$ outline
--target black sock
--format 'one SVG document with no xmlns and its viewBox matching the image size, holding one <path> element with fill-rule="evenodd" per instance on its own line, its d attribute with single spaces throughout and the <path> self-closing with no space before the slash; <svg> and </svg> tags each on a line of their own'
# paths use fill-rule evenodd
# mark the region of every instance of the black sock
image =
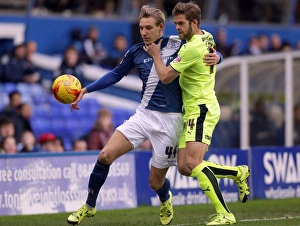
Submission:
<svg viewBox="0 0 300 226">
<path fill-rule="evenodd" d="M 88 195 L 87 199 L 86 204 L 91 207 L 95 207 L 96 206 L 96 202 L 100 189 L 104 183 L 107 177 L 109 170 L 110 165 L 104 164 L 100 162 L 99 163 L 98 159 L 91 174 L 89 179 L 88 190 Z"/>
<path fill-rule="evenodd" d="M 158 195 L 161 202 L 164 202 L 168 200 L 170 196 L 169 193 L 170 187 L 170 183 L 168 179 L 166 178 L 165 177 L 165 181 L 162 187 L 161 189 L 160 187 L 160 189 L 156 191 L 157 195 Z"/>
</svg>

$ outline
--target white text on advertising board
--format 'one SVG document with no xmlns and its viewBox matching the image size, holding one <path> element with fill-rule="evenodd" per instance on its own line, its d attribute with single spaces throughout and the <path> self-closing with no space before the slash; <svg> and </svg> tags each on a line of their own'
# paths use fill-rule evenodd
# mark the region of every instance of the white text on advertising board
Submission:
<svg viewBox="0 0 300 226">
<path fill-rule="evenodd" d="M 265 168 L 267 172 L 264 176 L 264 179 L 265 183 L 269 185 L 275 182 L 278 183 L 299 183 L 300 181 L 300 153 L 296 153 L 294 156 L 293 153 L 287 152 L 280 153 L 266 152 L 264 155 L 263 159 L 263 163 Z"/>
</svg>

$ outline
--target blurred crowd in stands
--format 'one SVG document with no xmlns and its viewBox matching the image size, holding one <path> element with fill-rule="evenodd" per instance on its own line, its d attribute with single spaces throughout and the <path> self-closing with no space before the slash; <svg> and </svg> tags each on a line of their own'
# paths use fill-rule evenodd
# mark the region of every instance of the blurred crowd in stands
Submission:
<svg viewBox="0 0 300 226">
<path fill-rule="evenodd" d="M 65 16 L 91 16 L 99 18 L 123 18 L 136 20 L 141 6 L 147 4 L 161 9 L 166 14 L 167 18 L 171 18 L 171 13 L 174 6 L 179 0 L 28 0 L 30 1 L 18 0 L 10 1 L 0 0 L 0 9 L 5 11 L 30 12 L 34 15 L 47 15 L 55 14 Z M 237 0 L 230 0 L 230 5 L 227 0 L 194 0 L 202 8 L 202 21 L 214 21 L 221 24 L 233 22 L 248 22 L 286 24 L 294 24 L 300 22 L 300 2 L 296 0 L 249 0 L 245 1 Z M 190 0 L 180 0 L 187 3 Z"/>
<path fill-rule="evenodd" d="M 0 82 L 12 82 L 17 83 L 21 82 L 32 83 L 36 83 L 40 81 L 40 76 L 36 69 L 31 60 L 31 56 L 36 52 L 37 44 L 33 41 L 29 41 L 25 43 L 15 46 L 11 50 L 7 52 L 2 54 L 1 58 L 0 77 Z"/>
<path fill-rule="evenodd" d="M 50 132 L 43 133 L 36 137 L 31 125 L 32 107 L 29 103 L 21 102 L 21 93 L 15 90 L 9 93 L 9 103 L 0 110 L 0 153 L 57 152 L 62 152 L 66 150 L 63 137 L 58 136 Z M 82 30 L 76 28 L 71 31 L 69 45 L 61 55 L 61 64 L 58 70 L 53 73 L 53 79 L 62 74 L 71 74 L 77 77 L 84 86 L 87 82 L 82 70 L 82 64 L 96 65 L 110 70 L 119 64 L 128 48 L 128 41 L 124 35 L 118 34 L 114 39 L 114 48 L 110 53 L 100 41 L 101 28 L 92 25 L 85 35 Z M 32 55 L 38 51 L 37 43 L 33 40 L 29 40 L 25 43 L 15 46 L 7 52 L 2 53 L 0 57 L 0 83 L 17 83 L 42 84 L 43 76 L 40 71 L 32 62 Z M 294 46 L 287 40 L 282 40 L 279 34 L 275 33 L 271 35 L 259 34 L 249 37 L 246 50 L 241 40 L 236 39 L 233 43 L 228 43 L 226 26 L 221 26 L 214 35 L 217 49 L 225 58 L 240 55 L 257 55 L 268 53 L 300 50 L 300 41 Z M 284 120 L 282 108 L 271 108 L 267 110 L 263 99 L 258 99 L 254 104 L 250 113 L 251 117 L 250 126 L 250 146 L 257 146 L 284 145 Z M 83 1 L 75 0 L 36 0 L 33 11 L 37 14 L 48 12 L 53 12 L 69 14 L 82 12 L 91 14 L 95 16 L 108 18 L 120 14 L 122 0 L 108 0 L 104 1 L 88 0 Z M 254 21 L 259 17 L 262 21 L 277 22 L 282 20 L 282 10 L 277 3 L 281 1 L 264 1 L 260 5 L 257 1 L 251 0 L 239 5 L 239 1 L 233 1 L 232 5 L 220 0 L 220 6 L 224 5 L 221 11 L 219 7 L 215 19 L 222 21 L 234 19 L 228 12 L 234 10 L 234 3 L 244 10 L 235 15 L 239 20 Z M 71 151 L 101 150 L 108 140 L 115 128 L 110 110 L 103 108 L 98 111 L 98 116 L 90 131 L 77 139 L 72 140 Z M 131 0 L 128 17 L 137 18 L 142 4 L 149 4 L 161 8 L 169 18 L 176 0 L 153 1 L 141 0 Z M 294 111 L 294 145 L 300 145 L 300 104 L 296 104 Z M 231 134 L 232 141 L 230 147 L 239 147 L 239 130 L 237 126 L 234 130 L 235 137 Z M 147 141 L 140 149 L 151 149 L 151 144 Z M 200 7 L 205 7 L 208 1 L 199 2 Z M 265 15 L 260 17 L 254 15 Z"/>
<path fill-rule="evenodd" d="M 287 18 L 289 13 L 293 13 L 292 19 L 295 23 L 300 22 L 300 12 L 299 8 L 300 2 L 296 2 L 294 11 L 289 11 L 293 2 L 292 0 L 288 0 L 284 1 L 280 0 L 247 0 L 249 1 L 231 0 L 229 5 L 227 0 L 220 0 L 216 1 L 212 0 L 194 0 L 201 7 L 203 15 L 201 20 L 214 20 L 222 24 L 234 21 L 243 22 L 278 23 L 286 23 L 289 18 Z M 33 9 L 33 14 L 39 14 L 60 13 L 66 16 L 77 14 L 89 15 L 100 18 L 109 18 L 124 17 L 122 18 L 137 20 L 141 6 L 147 4 L 161 9 L 169 19 L 171 17 L 173 8 L 179 0 L 106 0 L 36 0 Z M 180 0 L 183 2 L 187 2 L 190 0 Z M 214 14 L 210 14 L 207 12 L 214 12 Z"/>
<path fill-rule="evenodd" d="M 21 153 L 46 153 L 53 152 L 58 153 L 66 151 L 74 151 L 78 152 L 83 151 L 94 151 L 101 150 L 108 141 L 114 131 L 115 127 L 114 125 L 111 111 L 105 108 L 102 108 L 98 111 L 96 120 L 93 125 L 88 131 L 72 141 L 70 150 L 66 148 L 63 137 L 57 135 L 52 132 L 43 132 L 36 138 L 31 124 L 32 116 L 32 107 L 29 103 L 22 102 L 21 93 L 18 91 L 12 91 L 9 95 L 9 102 L 0 112 L 0 153 L 12 154 Z M 151 144 L 147 141 L 137 149 L 150 150 L 151 148 Z"/>
<path fill-rule="evenodd" d="M 129 42 L 124 34 L 119 34 L 113 37 L 113 48 L 109 51 L 100 41 L 100 35 L 108 35 L 106 34 L 101 34 L 101 28 L 91 25 L 86 34 L 79 28 L 74 28 L 70 33 L 69 44 L 63 53 L 61 53 L 61 63 L 59 67 L 54 73 L 53 79 L 62 74 L 71 74 L 77 77 L 84 86 L 87 83 L 82 69 L 82 64 L 86 64 L 95 65 L 105 69 L 112 69 L 119 64 L 129 47 L 128 44 Z M 264 53 L 285 52 L 287 51 L 300 50 L 300 40 L 294 47 L 289 40 L 283 40 L 278 33 L 274 33 L 269 36 L 263 33 L 250 36 L 246 44 L 241 40 L 237 39 L 230 43 L 227 38 L 227 31 L 225 27 L 221 27 L 214 33 L 212 32 L 215 37 L 217 50 L 222 54 L 224 58 L 232 56 L 245 55 L 260 55 Z M 32 63 L 32 55 L 38 51 L 37 43 L 33 40 L 30 40 L 25 43 L 18 45 L 0 55 L 0 82 L 13 82 L 40 83 L 43 78 L 40 74 L 38 68 Z"/>
<path fill-rule="evenodd" d="M 109 53 L 107 50 L 100 42 L 100 29 L 97 27 L 91 26 L 85 37 L 80 29 L 75 29 L 71 31 L 69 45 L 61 55 L 61 64 L 58 69 L 54 74 L 53 79 L 62 74 L 71 74 L 77 77 L 84 86 L 85 80 L 82 68 L 82 63 L 96 65 L 107 69 L 111 69 L 118 65 L 121 60 L 128 49 L 128 43 L 127 39 L 124 35 L 120 34 L 114 37 L 114 47 Z M 10 82 L 17 83 L 21 82 L 32 83 L 40 83 L 43 78 L 40 74 L 38 69 L 32 62 L 31 56 L 39 50 L 37 44 L 34 40 L 30 40 L 25 43 L 15 46 L 12 49 L 5 52 L 0 56 L 0 82 Z"/>
<path fill-rule="evenodd" d="M 227 32 L 226 28 L 221 27 L 217 31 L 215 35 L 216 43 L 217 48 L 219 52 L 221 52 L 224 57 L 234 56 L 241 55 L 260 55 L 265 53 L 286 52 L 296 50 L 300 50 L 300 38 L 298 42 L 294 47 L 289 40 L 283 40 L 278 33 L 274 33 L 269 36 L 263 33 L 250 36 L 246 44 L 246 48 L 243 48 L 242 40 L 238 39 L 234 40 L 233 43 L 229 43 L 227 37 Z"/>
</svg>

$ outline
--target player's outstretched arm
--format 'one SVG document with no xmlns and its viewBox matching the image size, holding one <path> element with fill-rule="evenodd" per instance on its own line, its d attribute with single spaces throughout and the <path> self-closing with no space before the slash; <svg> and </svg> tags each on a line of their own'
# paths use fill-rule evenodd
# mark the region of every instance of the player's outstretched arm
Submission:
<svg viewBox="0 0 300 226">
<path fill-rule="evenodd" d="M 101 90 L 106 88 L 116 83 L 122 79 L 123 78 L 125 73 L 123 74 L 121 74 L 117 72 L 114 70 L 111 71 L 107 73 L 97 80 L 83 88 L 79 94 L 78 98 L 70 106 L 71 111 L 72 113 L 74 109 L 79 110 L 80 110 L 80 107 L 78 106 L 78 102 L 82 99 L 84 94 L 93 92 L 97 90 Z"/>
<path fill-rule="evenodd" d="M 70 106 L 71 113 L 72 112 L 75 110 L 73 109 L 80 110 L 80 108 L 78 104 L 81 100 L 83 97 L 83 95 L 87 93 L 87 89 L 86 88 L 82 88 L 77 98 Z"/>
</svg>

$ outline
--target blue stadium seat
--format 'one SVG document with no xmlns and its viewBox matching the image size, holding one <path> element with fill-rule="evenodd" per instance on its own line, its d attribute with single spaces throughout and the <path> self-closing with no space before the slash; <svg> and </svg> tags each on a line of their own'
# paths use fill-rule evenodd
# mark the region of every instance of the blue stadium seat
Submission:
<svg viewBox="0 0 300 226">
<path fill-rule="evenodd" d="M 22 103 L 27 103 L 31 105 L 33 105 L 34 102 L 33 101 L 31 96 L 30 95 L 20 94 L 22 95 L 21 98 Z"/>
<path fill-rule="evenodd" d="M 33 113 L 31 120 L 34 134 L 37 138 L 44 132 L 51 132 L 54 134 L 63 138 L 65 142 L 66 149 L 71 150 L 71 141 L 86 135 L 92 128 L 97 118 L 98 112 L 101 107 L 97 100 L 90 98 L 83 99 L 80 103 L 81 110 L 71 113 L 70 109 L 70 105 L 66 105 L 58 102 L 53 96 L 53 95 L 43 91 L 41 87 L 35 86 L 31 92 L 33 97 L 38 97 L 38 99 L 34 100 Z M 115 126 L 119 126 L 121 124 L 133 114 L 133 112 L 122 108 L 110 108 L 113 116 L 113 122 Z M 20 85 L 21 89 L 25 89 L 26 85 Z"/>
<path fill-rule="evenodd" d="M 10 92 L 18 90 L 17 89 L 16 84 L 14 83 L 4 83 L 4 86 L 5 92 L 9 94 Z"/>
<path fill-rule="evenodd" d="M 80 117 L 82 118 L 78 118 L 79 125 L 83 133 L 85 133 L 89 131 L 93 126 L 95 122 L 95 120 L 91 120 L 90 118 L 84 117 Z"/>
<path fill-rule="evenodd" d="M 86 100 L 88 99 L 82 99 L 82 101 L 80 101 L 79 105 L 81 109 L 89 109 L 90 103 Z"/>
<path fill-rule="evenodd" d="M 44 116 L 46 112 L 45 111 L 43 108 L 35 107 L 33 107 L 32 110 L 32 118 L 40 117 Z"/>
<path fill-rule="evenodd" d="M 52 127 L 48 129 L 48 131 L 53 133 L 56 136 L 64 138 L 68 137 L 72 137 L 72 136 L 69 129 L 67 127 L 63 126 L 59 127 L 58 126 L 56 127 Z"/>
<path fill-rule="evenodd" d="M 71 151 L 72 147 L 72 139 L 68 137 L 63 137 L 64 147 L 65 147 L 65 151 Z"/>
<path fill-rule="evenodd" d="M 0 110 L 4 108 L 3 107 L 7 105 L 9 101 L 8 95 L 5 93 L 0 93 L 0 101 L 1 99 L 0 104 Z"/>
<path fill-rule="evenodd" d="M 31 85 L 27 83 L 19 83 L 17 84 L 16 85 L 16 89 L 23 95 L 31 95 Z"/>
<path fill-rule="evenodd" d="M 33 128 L 34 129 L 39 128 L 37 129 L 42 128 L 50 128 L 51 124 L 51 119 L 50 121 L 48 117 L 32 117 L 30 121 Z"/>
<path fill-rule="evenodd" d="M 47 103 L 51 105 L 62 105 L 62 103 L 58 102 L 54 97 L 53 95 L 49 93 L 47 100 Z"/>
<path fill-rule="evenodd" d="M 42 85 L 38 84 L 31 84 L 30 89 L 30 91 L 31 95 L 36 96 L 48 96 L 49 92 L 46 92 L 46 91 Z"/>
<path fill-rule="evenodd" d="M 92 98 L 87 98 L 82 101 L 85 102 L 86 106 L 90 109 L 96 110 L 94 109 L 100 109 L 102 106 L 101 105 L 96 99 Z"/>
<path fill-rule="evenodd" d="M 49 128 L 51 128 L 51 121 L 46 117 L 32 117 L 31 120 L 30 120 L 33 131 L 34 134 L 37 139 L 40 135 L 41 134 L 45 132 L 49 132 Z"/>
<path fill-rule="evenodd" d="M 33 116 L 31 117 L 48 117 L 48 118 L 52 116 L 53 111 L 49 105 L 48 104 L 44 104 L 36 105 L 32 104 L 32 110 Z"/>
<path fill-rule="evenodd" d="M 0 83 L 0 93 L 7 93 L 5 91 L 5 87 L 3 83 Z"/>
<path fill-rule="evenodd" d="M 49 98 L 50 94 L 46 93 L 41 93 L 39 94 L 34 92 L 34 93 L 31 94 L 32 99 L 34 103 L 34 104 L 38 105 L 42 104 L 47 103 L 47 102 Z"/>
<path fill-rule="evenodd" d="M 108 109 L 112 112 L 112 119 L 115 126 L 116 127 L 120 125 L 131 116 L 131 114 L 128 110 L 120 108 L 112 108 Z"/>
</svg>

